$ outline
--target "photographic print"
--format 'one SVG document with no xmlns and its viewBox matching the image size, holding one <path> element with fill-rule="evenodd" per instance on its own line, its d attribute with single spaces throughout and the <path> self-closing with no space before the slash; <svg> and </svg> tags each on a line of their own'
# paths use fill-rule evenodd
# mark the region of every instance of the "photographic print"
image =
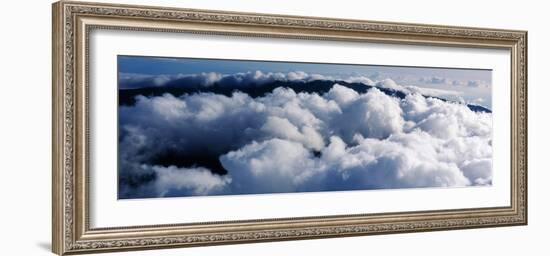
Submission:
<svg viewBox="0 0 550 256">
<path fill-rule="evenodd" d="M 52 251 L 59 255 L 172 248 L 416 232 L 527 225 L 528 199 L 527 31 L 503 29 L 345 19 L 191 9 L 171 7 L 61 1 L 52 5 Z"/>
<path fill-rule="evenodd" d="M 492 184 L 492 71 L 488 69 L 471 69 L 290 62 L 133 56 L 118 56 L 118 199 L 197 196 L 388 189 L 487 186 Z"/>
</svg>

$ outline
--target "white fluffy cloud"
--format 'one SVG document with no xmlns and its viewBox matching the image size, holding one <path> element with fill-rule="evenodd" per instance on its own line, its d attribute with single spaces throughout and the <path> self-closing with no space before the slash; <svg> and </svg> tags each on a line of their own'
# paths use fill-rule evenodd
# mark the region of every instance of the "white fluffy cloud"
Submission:
<svg viewBox="0 0 550 256">
<path fill-rule="evenodd" d="M 300 71 L 292 71 L 287 73 L 275 72 L 264 72 L 257 70 L 255 71 L 243 72 L 231 74 L 224 74 L 212 72 L 206 72 L 195 74 L 149 75 L 126 73 L 119 74 L 118 84 L 120 89 L 144 88 L 142 87 L 184 86 L 187 88 L 207 88 L 215 84 L 222 87 L 234 88 L 256 86 L 260 86 L 277 81 L 282 82 L 292 82 L 301 81 L 305 82 L 318 81 L 332 81 L 336 82 L 341 81 L 348 83 L 361 83 L 367 85 L 399 91 L 406 93 L 419 93 L 426 96 L 438 97 L 454 101 L 465 102 L 464 98 L 464 92 L 450 89 L 421 87 L 412 85 L 402 85 L 395 82 L 394 80 L 387 78 L 380 80 L 374 80 L 369 77 L 362 75 L 331 76 L 318 74 L 313 74 Z M 477 80 L 460 81 L 439 77 L 422 77 L 417 80 L 423 83 L 437 85 L 447 85 L 464 86 L 471 89 L 486 89 L 490 87 L 485 81 Z M 479 105 L 479 102 L 471 102 Z"/>
<path fill-rule="evenodd" d="M 183 84 L 187 86 L 208 87 L 218 83 L 223 86 L 241 86 L 260 85 L 275 81 L 304 81 L 327 80 L 333 81 L 336 78 L 318 74 L 311 74 L 301 71 L 292 71 L 287 73 L 275 72 L 269 72 L 265 73 L 260 70 L 230 74 L 224 74 L 213 72 L 206 72 L 195 74 L 149 75 L 126 73 L 121 73 L 118 80 L 119 88 L 126 89 L 148 87 L 175 86 L 179 86 Z M 350 77 L 349 82 L 360 82 L 372 84 L 374 83 L 366 77 Z"/>
<path fill-rule="evenodd" d="M 363 94 L 336 84 L 326 94 L 296 93 L 292 89 L 278 88 L 263 97 L 253 98 L 243 93 L 236 92 L 231 97 L 209 93 L 200 93 L 175 97 L 169 94 L 156 97 L 138 97 L 135 106 L 120 106 L 119 162 L 123 186 L 121 197 L 158 197 L 176 195 L 230 194 L 392 188 L 461 186 L 491 184 L 491 113 L 475 113 L 463 104 L 443 101 L 433 98 L 427 98 L 390 80 L 378 82 L 381 87 L 403 90 L 408 95 L 403 99 L 389 96 L 374 88 Z M 228 173 L 217 174 L 214 167 L 197 165 L 181 167 L 161 165 L 162 156 L 166 155 L 185 160 L 201 155 L 213 156 Z M 304 73 L 285 74 L 286 79 L 306 79 L 313 77 Z M 263 74 L 250 74 L 255 80 L 270 79 Z"/>
<path fill-rule="evenodd" d="M 337 170 L 332 176 L 331 183 L 338 182 L 332 185 L 335 189 L 343 184 L 350 183 L 354 189 L 369 188 L 387 188 L 461 186 L 470 185 L 469 181 L 455 164 L 439 160 L 439 154 L 434 148 L 439 146 L 439 141 L 425 141 L 432 139 L 428 134 L 419 130 L 415 130 L 410 133 L 402 133 L 384 140 L 358 137 L 356 146 L 348 146 L 336 136 L 331 139 L 332 143 L 323 154 L 328 156 L 325 162 L 330 164 L 329 170 Z"/>
<path fill-rule="evenodd" d="M 377 89 L 373 88 L 367 93 L 359 96 L 344 104 L 340 105 L 342 112 L 339 116 L 334 119 L 331 125 L 332 130 L 349 141 L 357 134 L 367 137 L 382 139 L 387 137 L 392 134 L 401 132 L 404 124 L 404 121 L 398 99 L 388 96 Z M 348 88 L 343 88 L 334 86 L 340 90 L 352 90 Z"/>
<path fill-rule="evenodd" d="M 376 86 L 384 88 L 387 88 L 400 91 L 407 91 L 407 89 L 406 88 L 402 86 L 397 84 L 396 82 L 391 79 L 388 78 L 377 82 L 376 85 Z"/>
<path fill-rule="evenodd" d="M 169 193 L 180 194 L 203 195 L 215 194 L 224 190 L 226 185 L 230 183 L 231 179 L 226 176 L 220 176 L 212 174 L 208 169 L 200 167 L 194 168 L 178 168 L 174 166 L 164 167 L 154 166 L 151 167 L 157 176 L 155 183 L 155 190 L 160 196 L 164 196 Z"/>
<path fill-rule="evenodd" d="M 375 85 L 382 88 L 386 88 L 394 90 L 403 92 L 407 94 L 413 94 L 417 93 L 426 96 L 438 97 L 452 100 L 461 102 L 465 101 L 462 98 L 463 92 L 459 91 L 442 89 L 431 88 L 421 87 L 410 85 L 405 86 L 397 84 L 396 82 L 391 79 L 385 79 L 375 83 Z M 445 79 L 439 78 L 434 77 L 433 79 L 438 83 L 442 83 L 445 81 L 439 81 Z M 432 79 L 428 81 L 432 84 Z"/>
<path fill-rule="evenodd" d="M 142 165 L 125 165 L 126 172 L 132 172 L 133 177 L 124 172 L 122 177 L 133 179 L 131 180 L 125 180 L 119 187 L 119 193 L 122 198 L 159 197 L 186 195 L 208 195 L 221 194 L 227 191 L 227 185 L 231 183 L 231 177 L 216 175 L 206 168 L 201 167 L 187 168 L 179 168 L 175 166 L 161 166 L 141 164 Z"/>
<path fill-rule="evenodd" d="M 366 76 L 351 76 L 343 80 L 344 81 L 350 83 L 361 83 L 369 85 L 375 85 L 375 82 L 370 78 Z"/>
<path fill-rule="evenodd" d="M 440 97 L 455 98 L 459 98 L 462 94 L 463 96 L 463 92 L 459 91 L 449 90 L 430 88 L 425 88 L 414 86 L 406 86 L 406 90 L 410 93 L 416 93 L 421 94 L 427 96 Z"/>
<path fill-rule="evenodd" d="M 290 141 L 278 139 L 271 139 L 259 143 L 255 141 L 238 150 L 229 152 L 221 157 L 221 163 L 230 171 L 233 182 L 230 186 L 234 193 L 267 193 L 301 191 L 312 187 L 312 183 L 319 181 L 321 177 L 317 174 L 322 170 L 318 166 L 311 152 L 302 144 Z"/>
</svg>

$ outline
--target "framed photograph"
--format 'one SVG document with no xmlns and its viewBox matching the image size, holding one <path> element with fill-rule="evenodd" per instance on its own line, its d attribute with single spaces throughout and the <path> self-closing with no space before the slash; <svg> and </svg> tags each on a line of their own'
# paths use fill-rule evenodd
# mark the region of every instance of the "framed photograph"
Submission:
<svg viewBox="0 0 550 256">
<path fill-rule="evenodd" d="M 53 5 L 53 252 L 65 254 L 287 240 L 504 226 L 527 225 L 527 32 L 507 30 L 274 15 L 61 1 Z"/>
</svg>

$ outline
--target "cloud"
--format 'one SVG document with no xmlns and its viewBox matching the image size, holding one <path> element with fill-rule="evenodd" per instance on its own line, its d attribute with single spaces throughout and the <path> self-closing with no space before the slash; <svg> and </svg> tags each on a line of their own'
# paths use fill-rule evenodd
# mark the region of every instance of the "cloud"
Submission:
<svg viewBox="0 0 550 256">
<path fill-rule="evenodd" d="M 468 178 L 456 164 L 439 160 L 437 152 L 430 146 L 439 146 L 440 141 L 434 141 L 425 133 L 417 130 L 409 134 L 402 134 L 395 138 L 385 140 L 357 137 L 358 146 L 350 146 L 337 136 L 330 137 L 330 143 L 321 153 L 321 157 L 317 158 L 301 144 L 278 139 L 252 143 L 236 151 L 231 152 L 221 157 L 223 163 L 229 170 L 233 170 L 232 175 L 234 182 L 228 186 L 236 193 L 263 193 L 339 190 L 343 188 L 348 190 L 393 188 L 467 186 L 472 184 L 469 178 L 475 179 L 476 184 L 486 184 L 487 166 L 480 166 L 472 172 L 467 168 Z M 432 145 L 425 145 L 425 139 L 431 140 Z"/>
<path fill-rule="evenodd" d="M 384 88 L 387 88 L 400 91 L 407 91 L 407 89 L 406 88 L 402 86 L 397 84 L 396 82 L 391 79 L 388 78 L 377 82 L 376 85 L 376 86 Z"/>
<path fill-rule="evenodd" d="M 451 84 L 454 86 L 462 86 L 466 84 L 465 82 L 456 80 L 453 80 Z"/>
<path fill-rule="evenodd" d="M 263 72 L 258 70 L 256 71 L 244 72 L 232 74 L 223 74 L 211 72 L 207 73 L 191 74 L 161 75 L 150 75 L 123 73 L 119 74 L 119 88 L 124 89 L 130 89 L 150 87 L 183 87 L 189 89 L 199 89 L 196 91 L 208 90 L 208 87 L 215 85 L 221 88 L 227 88 L 240 89 L 242 92 L 254 87 L 258 87 L 275 82 L 301 82 L 324 81 L 331 81 L 336 83 L 340 81 L 347 83 L 358 83 L 401 92 L 409 94 L 412 93 L 419 93 L 427 96 L 438 97 L 454 101 L 465 102 L 462 91 L 421 87 L 410 85 L 403 86 L 388 78 L 377 81 L 373 81 L 367 76 L 355 74 L 345 77 L 338 77 L 316 74 L 311 74 L 301 71 L 293 71 L 286 73 L 274 72 Z M 419 80 L 432 84 L 450 83 L 449 79 L 438 77 L 423 77 Z M 483 81 L 468 81 L 469 87 L 481 87 L 486 86 Z M 454 80 L 453 82 L 464 84 L 466 83 Z M 251 91 L 257 93 L 260 91 Z"/>
<path fill-rule="evenodd" d="M 340 106 L 346 105 L 351 102 L 356 100 L 359 96 L 359 93 L 352 89 L 342 86 L 338 84 L 334 84 L 333 86 L 326 95 L 325 97 L 330 100 L 332 100 Z"/>
<path fill-rule="evenodd" d="M 469 178 L 474 184 L 480 185 L 484 185 L 491 184 L 492 180 L 492 163 L 490 157 L 485 159 L 477 159 L 470 161 L 469 160 L 465 161 L 461 167 L 465 176 Z"/>
<path fill-rule="evenodd" d="M 481 88 L 489 88 L 489 86 L 486 82 L 479 80 L 471 80 L 466 83 L 468 87 Z"/>
<path fill-rule="evenodd" d="M 206 72 L 195 74 L 171 74 L 149 75 L 130 73 L 120 73 L 118 80 L 119 88 L 124 89 L 129 89 L 151 87 L 174 86 L 183 86 L 195 88 L 208 87 L 217 83 L 222 86 L 233 87 L 241 87 L 255 85 L 261 85 L 275 81 L 292 82 L 301 81 L 305 82 L 321 80 L 322 81 L 333 81 L 340 80 L 349 83 L 361 83 L 369 85 L 377 84 L 367 76 L 357 75 L 342 77 L 336 77 L 318 74 L 312 74 L 301 71 L 292 71 L 287 73 L 275 72 L 264 72 L 257 70 L 255 71 L 243 72 L 232 74 L 224 74 L 213 72 Z"/>
<path fill-rule="evenodd" d="M 430 88 L 425 88 L 414 86 L 406 86 L 406 90 L 407 89 L 409 93 L 418 93 L 426 96 L 441 97 L 449 97 L 453 98 L 453 97 L 458 99 L 462 94 L 463 96 L 463 92 L 459 91 L 449 90 Z"/>
<path fill-rule="evenodd" d="M 446 79 L 448 78 L 439 77 L 436 76 L 432 77 L 422 77 L 418 80 L 421 82 L 433 84 L 451 84 L 456 81 Z"/>
<path fill-rule="evenodd" d="M 473 104 L 480 105 L 485 103 L 486 101 L 486 100 L 480 97 L 479 97 L 477 98 L 476 98 L 470 101 Z"/>
<path fill-rule="evenodd" d="M 359 189 L 363 187 L 379 189 L 384 188 L 431 187 L 464 186 L 471 184 L 455 164 L 438 160 L 438 153 L 432 148 L 440 142 L 434 141 L 424 132 L 417 130 L 407 134 L 400 134 L 385 140 L 358 137 L 358 146 L 348 146 L 336 137 L 332 138 L 332 142 L 327 151 L 337 151 L 338 157 L 334 157 L 335 153 L 323 152 L 331 156 L 331 161 L 325 161 L 334 166 L 328 170 L 338 170 L 331 175 L 331 185 L 335 188 L 350 183 L 353 188 Z M 338 146 L 331 147 L 333 143 Z M 426 143 L 430 143 L 429 147 Z"/>
<path fill-rule="evenodd" d="M 181 86 L 195 88 L 208 87 L 217 84 L 228 87 L 241 87 L 257 85 L 261 85 L 276 81 L 304 81 L 327 80 L 332 81 L 336 78 L 318 74 L 311 74 L 301 71 L 292 71 L 287 73 L 273 72 L 269 72 L 265 73 L 260 70 L 230 74 L 224 74 L 213 72 L 206 72 L 195 74 L 148 75 L 128 73 L 120 73 L 118 80 L 119 88 L 123 89 L 127 89 L 151 87 L 172 86 L 176 87 Z M 370 81 L 365 77 L 352 77 L 352 81 Z"/>
<path fill-rule="evenodd" d="M 421 77 L 418 81 L 422 83 L 437 85 L 444 85 L 461 86 L 465 86 L 475 88 L 489 88 L 490 84 L 486 81 L 478 80 L 465 80 L 467 81 L 459 80 L 454 80 L 446 78 L 434 76 L 435 77 Z"/>
<path fill-rule="evenodd" d="M 336 133 L 340 134 L 349 141 L 358 133 L 366 137 L 377 138 L 382 139 L 387 137 L 394 133 L 401 132 L 404 122 L 398 100 L 387 95 L 381 92 L 378 89 L 374 88 L 367 93 L 355 98 L 347 104 L 341 104 L 342 114 L 335 118 L 331 125 L 333 129 Z M 345 90 L 352 90 L 347 88 Z"/>
<path fill-rule="evenodd" d="M 429 88 L 410 85 L 403 86 L 388 78 L 376 81 L 366 76 L 357 74 L 344 77 L 336 77 L 318 74 L 311 74 L 301 71 L 292 71 L 287 73 L 275 72 L 264 72 L 257 70 L 255 71 L 243 72 L 232 74 L 224 74 L 212 72 L 206 72 L 194 74 L 152 75 L 125 73 L 119 73 L 119 88 L 124 89 L 129 89 L 151 87 L 161 87 L 166 86 L 175 87 L 198 88 L 207 88 L 215 84 L 222 87 L 231 88 L 242 88 L 247 87 L 260 86 L 278 81 L 281 82 L 291 82 L 332 81 L 336 82 L 341 81 L 348 83 L 357 83 L 409 93 L 419 93 L 428 96 L 439 97 L 457 101 L 464 102 L 463 96 L 464 92 L 454 90 Z M 487 82 L 479 80 L 459 81 L 441 77 L 421 77 L 418 81 L 428 84 L 439 85 L 443 85 L 466 86 L 472 88 L 490 88 Z"/>
<path fill-rule="evenodd" d="M 175 166 L 154 166 L 142 164 L 142 165 L 133 166 L 131 177 L 127 172 L 122 178 L 127 178 L 132 177 L 135 183 L 131 183 L 126 180 L 121 183 L 119 194 L 119 198 L 154 197 L 162 197 L 184 195 L 209 195 L 220 194 L 226 191 L 226 187 L 231 181 L 230 176 L 224 176 L 216 175 L 206 168 L 202 167 L 192 168 L 179 168 Z M 136 172 L 142 175 L 143 176 L 136 176 Z M 141 180 L 137 180 L 136 177 L 141 177 Z"/>
<path fill-rule="evenodd" d="M 169 94 L 153 97 L 138 96 L 134 106 L 119 106 L 119 198 L 130 198 L 222 194 L 270 193 L 278 192 L 427 187 L 449 187 L 491 184 L 491 128 L 492 117 L 490 113 L 474 113 L 466 105 L 422 96 L 421 88 L 400 86 L 390 79 L 376 82 L 379 87 L 403 90 L 407 95 L 402 99 L 390 96 L 373 87 L 364 94 L 335 83 L 327 93 L 299 93 L 287 88 L 278 88 L 263 96 L 254 98 L 244 93 L 236 92 L 229 96 L 210 93 L 185 94 L 177 98 Z M 211 80 L 220 79 L 233 79 L 239 83 L 256 83 L 273 79 L 317 79 L 310 75 L 298 72 L 283 74 L 251 72 L 232 76 L 211 76 Z"/>
<path fill-rule="evenodd" d="M 364 76 L 351 76 L 343 80 L 344 81 L 350 83 L 362 83 L 368 85 L 375 85 L 375 82 L 368 77 Z"/>
<path fill-rule="evenodd" d="M 420 87 L 412 85 L 403 86 L 398 84 L 391 79 L 388 78 L 381 81 L 378 81 L 375 85 L 382 88 L 386 88 L 403 92 L 408 94 L 417 93 L 427 96 L 431 96 L 436 97 L 445 98 L 458 101 L 463 102 L 462 96 L 463 92 L 451 90 L 430 88 Z M 439 78 L 433 78 L 436 79 L 441 79 Z"/>
<path fill-rule="evenodd" d="M 170 193 L 177 194 L 205 195 L 214 194 L 223 190 L 224 188 L 231 180 L 228 176 L 220 176 L 212 174 L 208 169 L 202 167 L 192 168 L 178 168 L 174 166 L 164 167 L 155 166 L 151 167 L 157 176 L 155 183 L 156 192 L 161 196 L 165 196 Z"/>
<path fill-rule="evenodd" d="M 317 186 L 312 187 L 312 183 L 319 182 L 321 177 L 316 174 L 322 170 L 316 166 L 317 162 L 313 158 L 313 154 L 300 143 L 278 139 L 270 139 L 259 143 L 255 141 L 238 150 L 229 152 L 221 157 L 221 162 L 227 169 L 232 171 L 231 176 L 234 182 L 230 185 L 233 192 L 238 194 L 261 193 L 292 192 L 306 190 Z"/>
<path fill-rule="evenodd" d="M 266 121 L 264 125 L 259 130 L 274 137 L 281 138 L 291 141 L 299 142 L 306 147 L 317 150 L 321 150 L 324 146 L 324 142 L 322 137 L 315 129 L 310 126 L 303 126 L 299 129 L 287 119 L 274 116 L 269 116 Z"/>
<path fill-rule="evenodd" d="M 207 87 L 221 80 L 224 77 L 218 73 L 210 72 L 208 73 L 191 74 L 187 75 L 186 74 L 166 75 L 148 75 L 128 73 L 120 73 L 118 79 L 118 86 L 122 89 L 127 89 L 149 87 L 171 86 L 181 84 L 185 84 L 194 87 Z"/>
</svg>

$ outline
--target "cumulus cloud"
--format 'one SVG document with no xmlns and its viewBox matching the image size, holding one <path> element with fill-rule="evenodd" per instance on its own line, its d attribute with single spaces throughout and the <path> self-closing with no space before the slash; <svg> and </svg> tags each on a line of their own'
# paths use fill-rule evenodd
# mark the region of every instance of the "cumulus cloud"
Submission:
<svg viewBox="0 0 550 256">
<path fill-rule="evenodd" d="M 489 86 L 486 82 L 479 80 L 471 80 L 466 83 L 468 87 L 481 88 L 488 88 Z"/>
<path fill-rule="evenodd" d="M 433 187 L 449 187 L 492 184 L 491 113 L 472 112 L 466 105 L 423 96 L 418 88 L 399 85 L 389 79 L 376 82 L 377 87 L 399 90 L 407 94 L 404 98 L 392 97 L 375 88 L 362 93 L 336 83 L 325 93 L 296 92 L 288 88 L 278 88 L 263 96 L 254 98 L 244 93 L 236 92 L 229 96 L 210 93 L 185 94 L 179 97 L 169 94 L 153 97 L 138 96 L 134 106 L 119 106 L 119 197 L 127 198 L 225 194 L 235 194 L 394 188 Z M 302 72 L 292 72 L 284 74 L 250 72 L 230 77 L 240 83 L 266 81 L 270 79 L 322 79 Z M 211 75 L 212 80 L 230 78 Z M 366 84 L 373 82 L 358 78 Z"/>
<path fill-rule="evenodd" d="M 301 71 L 292 71 L 287 73 L 273 72 L 263 72 L 258 70 L 256 71 L 243 72 L 232 74 L 224 74 L 212 72 L 206 72 L 195 74 L 153 75 L 149 75 L 125 73 L 119 74 L 119 87 L 122 89 L 131 89 L 153 87 L 183 87 L 189 89 L 193 88 L 203 90 L 214 85 L 224 88 L 232 88 L 244 90 L 245 88 L 258 87 L 275 82 L 298 82 L 327 81 L 353 83 L 359 83 L 371 86 L 407 93 L 418 93 L 427 96 L 439 97 L 455 101 L 464 102 L 461 91 L 420 87 L 412 85 L 403 85 L 397 84 L 394 80 L 387 78 L 381 80 L 375 81 L 368 77 L 363 75 L 353 75 L 342 77 L 336 77 L 318 74 L 312 74 Z M 451 83 L 449 79 L 437 77 L 427 78 L 423 77 L 419 80 L 428 83 Z M 483 87 L 487 85 L 484 82 L 479 80 L 464 82 L 454 80 L 451 84 L 457 83 L 466 84 L 470 87 Z"/>
<path fill-rule="evenodd" d="M 123 173 L 127 175 L 122 178 L 133 178 L 135 183 L 131 183 L 126 180 L 122 182 L 119 193 L 119 198 L 152 197 L 160 197 L 186 195 L 209 195 L 220 194 L 227 191 L 226 187 L 231 181 L 230 176 L 224 176 L 216 175 L 206 168 L 202 167 L 190 168 L 179 168 L 175 166 L 153 166 L 142 164 L 130 169 L 133 173 Z M 136 174 L 141 174 L 141 176 L 136 176 Z M 135 180 L 140 178 L 143 180 Z"/>
<path fill-rule="evenodd" d="M 422 77 L 418 79 L 419 82 L 427 84 L 440 85 L 464 86 L 475 88 L 489 88 L 490 84 L 486 81 L 478 80 L 455 80 L 442 77 L 439 77 L 435 76 L 433 77 Z"/>
<path fill-rule="evenodd" d="M 402 131 L 404 121 L 398 99 L 386 95 L 374 87 L 367 93 L 359 96 L 348 102 L 341 105 L 342 114 L 335 118 L 331 126 L 336 133 L 349 140 L 358 133 L 366 137 L 377 138 L 382 139 L 387 137 L 394 133 L 398 133 Z M 340 90 L 352 90 L 347 88 L 340 88 Z"/>
<path fill-rule="evenodd" d="M 444 77 L 436 76 L 432 76 L 430 77 L 420 77 L 418 80 L 419 82 L 427 84 L 440 85 L 449 85 L 462 86 L 467 84 L 464 81 L 451 79 Z"/>
<path fill-rule="evenodd" d="M 308 148 L 317 150 L 321 150 L 324 146 L 324 142 L 322 136 L 313 127 L 309 126 L 303 126 L 299 129 L 287 119 L 274 116 L 269 116 L 266 121 L 264 125 L 259 129 L 266 134 L 270 134 L 274 137 L 281 138 L 291 141 L 299 142 Z"/>
<path fill-rule="evenodd" d="M 391 79 L 388 78 L 377 82 L 376 85 L 376 86 L 384 88 L 387 88 L 400 91 L 404 91 L 408 90 L 406 88 L 402 86 L 397 84 L 396 82 Z"/>
<path fill-rule="evenodd" d="M 176 84 L 187 84 L 191 86 L 209 86 L 221 80 L 223 77 L 221 74 L 213 72 L 205 72 L 197 74 L 186 74 L 164 75 L 165 74 L 157 75 L 148 75 L 128 73 L 123 73 L 119 74 L 118 81 L 119 88 L 123 89 L 127 89 L 147 87 L 153 87 L 170 86 Z"/>
<path fill-rule="evenodd" d="M 455 98 L 458 99 L 463 95 L 463 92 L 459 91 L 430 88 L 425 88 L 414 86 L 406 86 L 406 90 L 407 89 L 409 93 L 416 93 L 421 94 L 426 96 L 441 97 Z"/>
<path fill-rule="evenodd" d="M 301 191 L 320 187 L 311 185 L 320 181 L 321 176 L 317 174 L 322 171 L 317 165 L 319 163 L 314 158 L 312 153 L 301 143 L 278 139 L 271 139 L 259 143 L 255 141 L 238 150 L 229 152 L 221 157 L 222 164 L 230 171 L 234 181 L 231 185 L 231 190 L 238 194 L 245 193 L 268 193 Z"/>
<path fill-rule="evenodd" d="M 467 160 L 462 164 L 461 169 L 466 177 L 470 179 L 472 183 L 479 185 L 486 185 L 491 183 L 492 179 L 492 174 L 491 170 L 492 164 L 490 157 L 485 159 L 481 159 Z"/>
<path fill-rule="evenodd" d="M 465 83 L 461 81 L 455 80 L 453 80 L 451 84 L 454 86 L 458 86 L 466 84 Z"/>
<path fill-rule="evenodd" d="M 368 85 L 375 85 L 375 82 L 368 77 L 366 76 L 351 76 L 343 80 L 344 81 L 350 83 L 362 83 Z"/>
<path fill-rule="evenodd" d="M 218 83 L 220 86 L 235 87 L 242 87 L 256 85 L 261 85 L 276 81 L 306 81 L 324 80 L 335 81 L 334 77 L 317 74 L 311 74 L 301 71 L 292 71 L 287 73 L 275 72 L 264 72 L 257 70 L 255 71 L 243 72 L 232 74 L 224 74 L 213 72 L 205 72 L 196 74 L 148 75 L 128 73 L 120 73 L 118 80 L 119 88 L 123 89 L 127 89 L 151 87 L 172 86 L 201 87 L 208 87 Z M 360 82 L 373 82 L 364 77 L 351 77 L 349 81 Z"/>
<path fill-rule="evenodd" d="M 119 74 L 119 88 L 124 89 L 171 86 L 172 87 L 184 86 L 188 88 L 199 88 L 208 87 L 216 84 L 223 87 L 237 88 L 241 87 L 260 86 L 277 81 L 285 82 L 338 81 L 342 81 L 348 83 L 357 83 L 409 93 L 419 93 L 427 96 L 442 97 L 454 100 L 463 101 L 461 96 L 464 92 L 452 90 L 439 89 L 397 84 L 394 80 L 387 78 L 381 80 L 375 81 L 366 76 L 360 75 L 354 75 L 342 77 L 336 77 L 318 74 L 312 74 L 301 71 L 292 71 L 287 73 L 275 72 L 264 72 L 257 70 L 255 71 L 243 72 L 232 74 L 224 74 L 212 72 L 206 72 L 195 74 L 153 75 L 149 75 L 126 73 Z M 460 81 L 439 77 L 421 77 L 419 81 L 430 84 L 460 85 L 475 88 L 487 88 L 490 86 L 486 82 L 479 80 Z"/>
<path fill-rule="evenodd" d="M 485 88 L 490 88 L 490 83 L 486 81 L 480 80 L 468 80 L 464 81 L 458 80 L 452 80 L 450 83 L 450 85 L 457 86 L 464 86 L 472 88 L 482 88 L 487 89 Z"/>
<path fill-rule="evenodd" d="M 331 187 L 336 188 L 349 183 L 355 189 L 361 189 L 362 187 L 375 188 L 434 187 L 461 186 L 471 185 L 469 181 L 455 164 L 438 160 L 438 153 L 434 151 L 434 146 L 438 146 L 439 141 L 429 141 L 430 145 L 426 145 L 425 139 L 431 139 L 429 135 L 419 130 L 415 130 L 407 134 L 403 133 L 385 140 L 357 137 L 358 146 L 348 146 L 337 137 L 332 137 L 332 142 L 325 153 L 331 158 L 325 160 L 332 167 L 327 169 L 332 171 Z"/>
<path fill-rule="evenodd" d="M 155 183 L 155 190 L 160 196 L 164 196 L 169 193 L 178 194 L 205 195 L 214 194 L 223 190 L 224 188 L 231 180 L 228 176 L 221 177 L 213 174 L 207 169 L 202 167 L 192 168 L 178 168 L 174 166 L 165 167 L 153 166 L 152 168 L 157 176 Z"/>
<path fill-rule="evenodd" d="M 406 93 L 407 94 L 411 94 L 416 93 L 421 94 L 426 96 L 439 97 L 453 100 L 462 102 L 463 100 L 460 96 L 464 93 L 460 91 L 451 90 L 430 88 L 420 87 L 412 85 L 408 85 L 404 86 L 404 85 L 397 84 L 394 80 L 388 78 L 375 83 L 376 87 L 386 88 Z M 444 79 L 442 78 L 432 78 L 435 79 Z M 433 82 L 430 79 L 429 82 Z"/>
</svg>

